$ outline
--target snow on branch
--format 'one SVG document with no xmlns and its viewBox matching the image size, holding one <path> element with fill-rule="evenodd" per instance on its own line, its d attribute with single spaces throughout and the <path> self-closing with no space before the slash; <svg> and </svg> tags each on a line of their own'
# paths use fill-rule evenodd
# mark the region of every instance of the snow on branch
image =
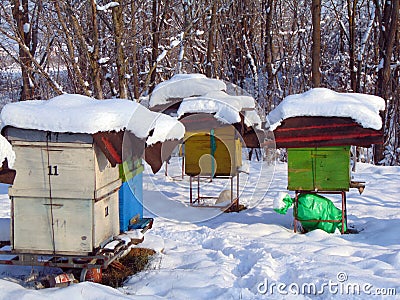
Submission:
<svg viewBox="0 0 400 300">
<path fill-rule="evenodd" d="M 112 8 L 116 7 L 120 5 L 118 2 L 111 2 L 103 6 L 99 5 L 96 6 L 96 9 L 99 11 L 105 11 L 111 8 Z"/>
</svg>

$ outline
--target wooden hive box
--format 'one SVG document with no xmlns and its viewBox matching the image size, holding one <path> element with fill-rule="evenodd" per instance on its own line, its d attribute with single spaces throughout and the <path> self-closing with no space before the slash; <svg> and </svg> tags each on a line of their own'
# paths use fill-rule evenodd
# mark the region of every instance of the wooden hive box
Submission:
<svg viewBox="0 0 400 300">
<path fill-rule="evenodd" d="M 345 191 L 349 190 L 350 184 L 350 146 L 337 146 L 335 147 L 292 148 L 288 149 L 288 189 L 291 190 L 328 191 Z"/>
<path fill-rule="evenodd" d="M 229 125 L 216 128 L 209 131 L 202 130 L 186 132 L 185 135 L 185 174 L 192 176 L 200 175 L 229 176 L 236 175 L 238 169 L 242 164 L 241 142 L 234 127 Z"/>
<path fill-rule="evenodd" d="M 17 173 L 13 186 L 9 190 L 12 206 L 11 244 L 14 252 L 74 255 L 87 255 L 106 243 L 119 233 L 118 200 L 118 190 L 121 184 L 118 167 L 112 167 L 106 157 L 94 141 L 90 134 L 77 134 L 55 133 L 6 127 L 4 133 L 11 143 L 16 154 L 15 168 Z"/>
<path fill-rule="evenodd" d="M 144 167 L 140 158 L 136 160 L 129 160 L 120 165 L 120 176 L 122 179 L 121 189 L 119 191 L 119 213 L 120 231 L 123 232 L 128 230 L 143 218 L 143 173 Z"/>
</svg>

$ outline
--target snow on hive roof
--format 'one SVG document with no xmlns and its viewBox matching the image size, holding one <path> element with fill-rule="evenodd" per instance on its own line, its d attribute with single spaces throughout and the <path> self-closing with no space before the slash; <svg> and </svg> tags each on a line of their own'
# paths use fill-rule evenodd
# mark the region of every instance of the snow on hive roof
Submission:
<svg viewBox="0 0 400 300">
<path fill-rule="evenodd" d="M 244 121 L 247 126 L 252 126 L 256 125 L 257 130 L 258 129 L 261 129 L 262 120 L 256 110 L 253 110 L 249 111 L 245 111 L 244 113 L 244 117 L 245 115 Z"/>
<path fill-rule="evenodd" d="M 203 95 L 211 91 L 219 91 L 226 90 L 226 86 L 224 82 L 216 79 L 207 78 L 204 74 L 175 74 L 172 78 L 157 85 L 150 96 L 149 105 L 151 107 L 158 105 L 163 105 L 169 103 L 168 99 L 179 98 L 186 98 L 186 97 Z"/>
<path fill-rule="evenodd" d="M 0 165 L 7 157 L 8 165 L 11 169 L 12 168 L 15 161 L 15 153 L 12 149 L 12 147 L 10 143 L 8 142 L 6 138 L 0 135 Z"/>
<path fill-rule="evenodd" d="M 151 130 L 154 130 L 153 134 L 148 138 L 147 143 L 149 145 L 171 139 L 181 139 L 184 134 L 184 125 L 172 117 L 151 111 L 136 102 L 124 99 L 118 99 L 98 100 L 81 95 L 73 94 L 64 94 L 48 100 L 33 100 L 7 104 L 1 112 L 1 120 L 3 126 L 13 126 L 18 128 L 42 130 L 46 131 L 59 132 L 84 133 L 93 134 L 98 132 L 129 130 L 139 138 L 147 138 Z"/>
<path fill-rule="evenodd" d="M 274 130 L 280 125 L 282 120 L 292 117 L 305 116 L 340 117 L 350 117 L 365 128 L 371 128 L 377 130 L 381 129 L 382 125 L 382 121 L 379 112 L 385 109 L 385 101 L 380 97 L 372 95 L 353 93 L 338 93 L 325 88 L 314 88 L 304 93 L 287 96 L 275 109 L 268 114 L 267 119 L 270 125 L 269 130 Z"/>
<path fill-rule="evenodd" d="M 214 117 L 224 123 L 232 124 L 240 122 L 241 118 L 239 112 L 250 109 L 254 110 L 255 106 L 255 102 L 253 98 L 249 96 L 231 96 L 222 91 L 213 91 L 215 92 L 210 92 L 202 96 L 184 98 L 177 112 L 178 118 L 182 117 L 186 113 L 215 113 Z"/>
</svg>

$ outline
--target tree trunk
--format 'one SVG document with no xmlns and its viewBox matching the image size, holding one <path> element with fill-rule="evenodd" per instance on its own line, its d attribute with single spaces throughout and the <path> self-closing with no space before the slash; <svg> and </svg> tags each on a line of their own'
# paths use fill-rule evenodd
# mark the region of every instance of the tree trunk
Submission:
<svg viewBox="0 0 400 300">
<path fill-rule="evenodd" d="M 321 13 L 321 0 L 312 0 L 312 27 L 313 25 L 312 35 L 312 84 L 314 88 L 319 87 L 321 82 L 320 64 L 321 50 L 321 29 L 320 25 Z"/>
<path fill-rule="evenodd" d="M 215 48 L 214 33 L 216 26 L 216 15 L 217 1 L 214 1 L 213 4 L 211 12 L 210 28 L 209 33 L 208 40 L 208 44 L 206 58 L 206 76 L 208 77 L 212 77 L 212 63 L 214 50 Z"/>
<path fill-rule="evenodd" d="M 153 0 L 152 3 L 152 20 L 151 24 L 152 36 L 152 48 L 151 65 L 156 67 L 157 63 L 158 54 L 159 36 L 160 35 L 159 28 L 158 21 L 157 21 L 159 17 L 158 12 L 158 0 Z M 151 93 L 153 90 L 155 86 L 156 74 L 156 68 L 154 67 L 155 68 L 151 70 L 150 79 L 149 93 Z"/>
<path fill-rule="evenodd" d="M 357 0 L 347 0 L 348 17 L 349 23 L 349 56 L 350 60 L 349 64 L 350 76 L 350 83 L 352 91 L 355 92 L 357 91 L 357 81 L 356 60 L 355 49 L 356 47 L 355 42 L 356 44 L 355 35 L 356 27 L 355 20 L 357 4 Z"/>
<path fill-rule="evenodd" d="M 53 1 L 57 13 L 58 19 L 63 31 L 63 33 L 65 36 L 65 41 L 68 51 L 69 58 L 68 59 L 73 71 L 73 80 L 76 80 L 79 87 L 79 92 L 81 92 L 87 96 L 91 96 L 91 95 L 84 78 L 75 58 L 75 48 L 73 42 L 73 37 L 64 18 L 65 9 L 62 12 L 59 1 Z M 68 9 L 67 14 L 68 16 Z"/>
<path fill-rule="evenodd" d="M 127 97 L 126 71 L 125 55 L 124 55 L 122 38 L 123 34 L 123 29 L 124 23 L 123 25 L 122 5 L 121 0 L 118 0 L 119 5 L 113 8 L 112 13 L 113 24 L 114 30 L 114 41 L 116 56 L 116 61 L 118 77 L 119 97 L 124 99 L 128 98 Z"/>
<path fill-rule="evenodd" d="M 28 0 L 21 0 L 22 2 L 21 4 L 20 0 L 12 0 L 13 7 L 12 12 L 13 16 L 17 29 L 17 33 L 20 38 L 21 42 L 19 45 L 19 57 L 22 75 L 22 86 L 20 98 L 20 101 L 34 99 L 35 91 L 35 87 L 32 74 L 32 63 L 26 49 L 31 49 L 30 20 L 29 22 Z M 27 47 L 24 49 L 22 48 Z"/>
<path fill-rule="evenodd" d="M 132 43 L 132 51 L 131 55 L 132 59 L 132 66 L 133 88 L 133 94 L 134 98 L 138 101 L 140 96 L 139 89 L 139 77 L 138 72 L 137 51 L 137 40 L 136 33 L 137 35 L 136 23 L 136 19 L 135 15 L 132 19 L 131 28 L 132 35 L 134 39 Z M 135 2 L 137 1 L 131 1 L 131 15 L 136 14 L 136 9 Z"/>
<path fill-rule="evenodd" d="M 267 0 L 265 9 L 266 13 L 265 24 L 265 41 L 264 52 L 267 75 L 268 84 L 267 85 L 267 99 L 266 107 L 267 111 L 270 111 L 272 107 L 273 93 L 273 84 L 275 75 L 273 69 L 273 46 L 272 42 L 273 38 L 272 33 L 272 24 L 275 0 Z"/>
<path fill-rule="evenodd" d="M 92 73 L 91 71 L 92 80 L 94 91 L 94 97 L 98 99 L 103 99 L 103 95 L 101 79 L 101 69 L 99 64 L 99 60 L 100 56 L 99 55 L 100 51 L 99 46 L 99 30 L 97 18 L 97 6 L 95 0 L 90 0 L 91 8 L 91 19 L 92 39 L 91 44 L 92 42 L 93 51 L 91 54 L 91 58 L 90 62 Z"/>
<path fill-rule="evenodd" d="M 399 24 L 399 0 L 392 1 L 386 0 L 384 4 L 383 13 L 381 13 L 380 1 L 376 0 L 373 2 L 375 2 L 378 20 L 380 27 L 379 50 L 379 65 L 377 85 L 377 95 L 387 100 L 391 97 L 392 86 L 390 77 L 391 73 L 391 63 L 396 34 Z M 385 146 L 389 144 L 390 138 L 391 116 L 389 116 L 390 108 L 386 107 L 385 113 L 382 114 L 384 135 L 384 145 L 375 145 L 374 152 L 374 160 L 376 164 L 380 163 L 384 157 L 384 152 Z"/>
</svg>

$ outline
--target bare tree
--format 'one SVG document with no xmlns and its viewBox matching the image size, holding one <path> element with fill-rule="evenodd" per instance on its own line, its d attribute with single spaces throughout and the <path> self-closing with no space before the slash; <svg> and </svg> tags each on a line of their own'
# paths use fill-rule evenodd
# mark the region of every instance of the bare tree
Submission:
<svg viewBox="0 0 400 300">
<path fill-rule="evenodd" d="M 357 91 L 357 82 L 356 59 L 356 20 L 357 4 L 358 0 L 347 0 L 347 5 L 349 28 L 349 33 L 348 37 L 349 41 L 349 55 L 350 60 L 349 65 L 351 86 L 351 90 L 355 92 Z"/>
<path fill-rule="evenodd" d="M 120 98 L 127 98 L 127 94 L 126 71 L 126 66 L 124 50 L 123 41 L 123 16 L 122 12 L 123 8 L 121 0 L 119 0 L 117 5 L 112 9 L 112 16 L 114 31 L 114 40 L 116 59 L 117 71 L 118 75 L 119 95 Z"/>
<path fill-rule="evenodd" d="M 393 116 L 389 113 L 398 111 L 392 107 L 398 105 L 398 100 L 393 102 L 392 86 L 393 79 L 391 77 L 392 71 L 391 67 L 394 49 L 396 41 L 399 48 L 399 41 L 395 39 L 399 28 L 399 1 L 383 0 L 385 1 L 375 0 L 374 1 L 376 8 L 376 15 L 380 30 L 379 33 L 379 60 L 376 93 L 385 99 L 387 104 L 384 116 L 384 145 L 377 145 L 375 148 L 374 158 L 376 163 L 381 162 L 384 157 L 385 146 L 388 146 L 391 138 L 389 129 L 392 127 L 393 121 Z"/>
<path fill-rule="evenodd" d="M 274 60 L 273 55 L 274 57 L 273 48 L 273 18 L 275 7 L 275 0 L 267 0 L 264 7 L 265 15 L 265 29 L 264 50 L 265 64 L 267 75 L 268 84 L 266 93 L 267 97 L 267 106 L 268 110 L 271 110 L 272 102 L 275 74 L 273 67 Z"/>
<path fill-rule="evenodd" d="M 206 59 L 206 67 L 205 65 L 206 72 L 206 76 L 208 77 L 212 77 L 212 75 L 213 65 L 212 65 L 215 48 L 216 21 L 217 1 L 214 1 L 212 5 L 212 6 L 210 14 L 210 28 L 208 36 L 208 43 Z"/>
<path fill-rule="evenodd" d="M 19 45 L 19 58 L 21 63 L 22 77 L 22 85 L 21 96 L 20 100 L 34 99 L 35 93 L 35 83 L 34 85 L 32 62 L 29 56 L 34 56 L 35 54 L 37 43 L 37 30 L 32 30 L 31 25 L 29 14 L 28 5 L 29 4 L 28 0 L 12 0 L 12 14 L 15 22 L 16 28 L 16 33 L 20 42 Z"/>
<path fill-rule="evenodd" d="M 321 19 L 321 0 L 312 0 L 312 23 L 313 27 L 312 42 L 312 79 L 313 87 L 319 87 L 321 82 L 320 64 L 321 50 L 321 27 L 320 23 Z"/>
</svg>

